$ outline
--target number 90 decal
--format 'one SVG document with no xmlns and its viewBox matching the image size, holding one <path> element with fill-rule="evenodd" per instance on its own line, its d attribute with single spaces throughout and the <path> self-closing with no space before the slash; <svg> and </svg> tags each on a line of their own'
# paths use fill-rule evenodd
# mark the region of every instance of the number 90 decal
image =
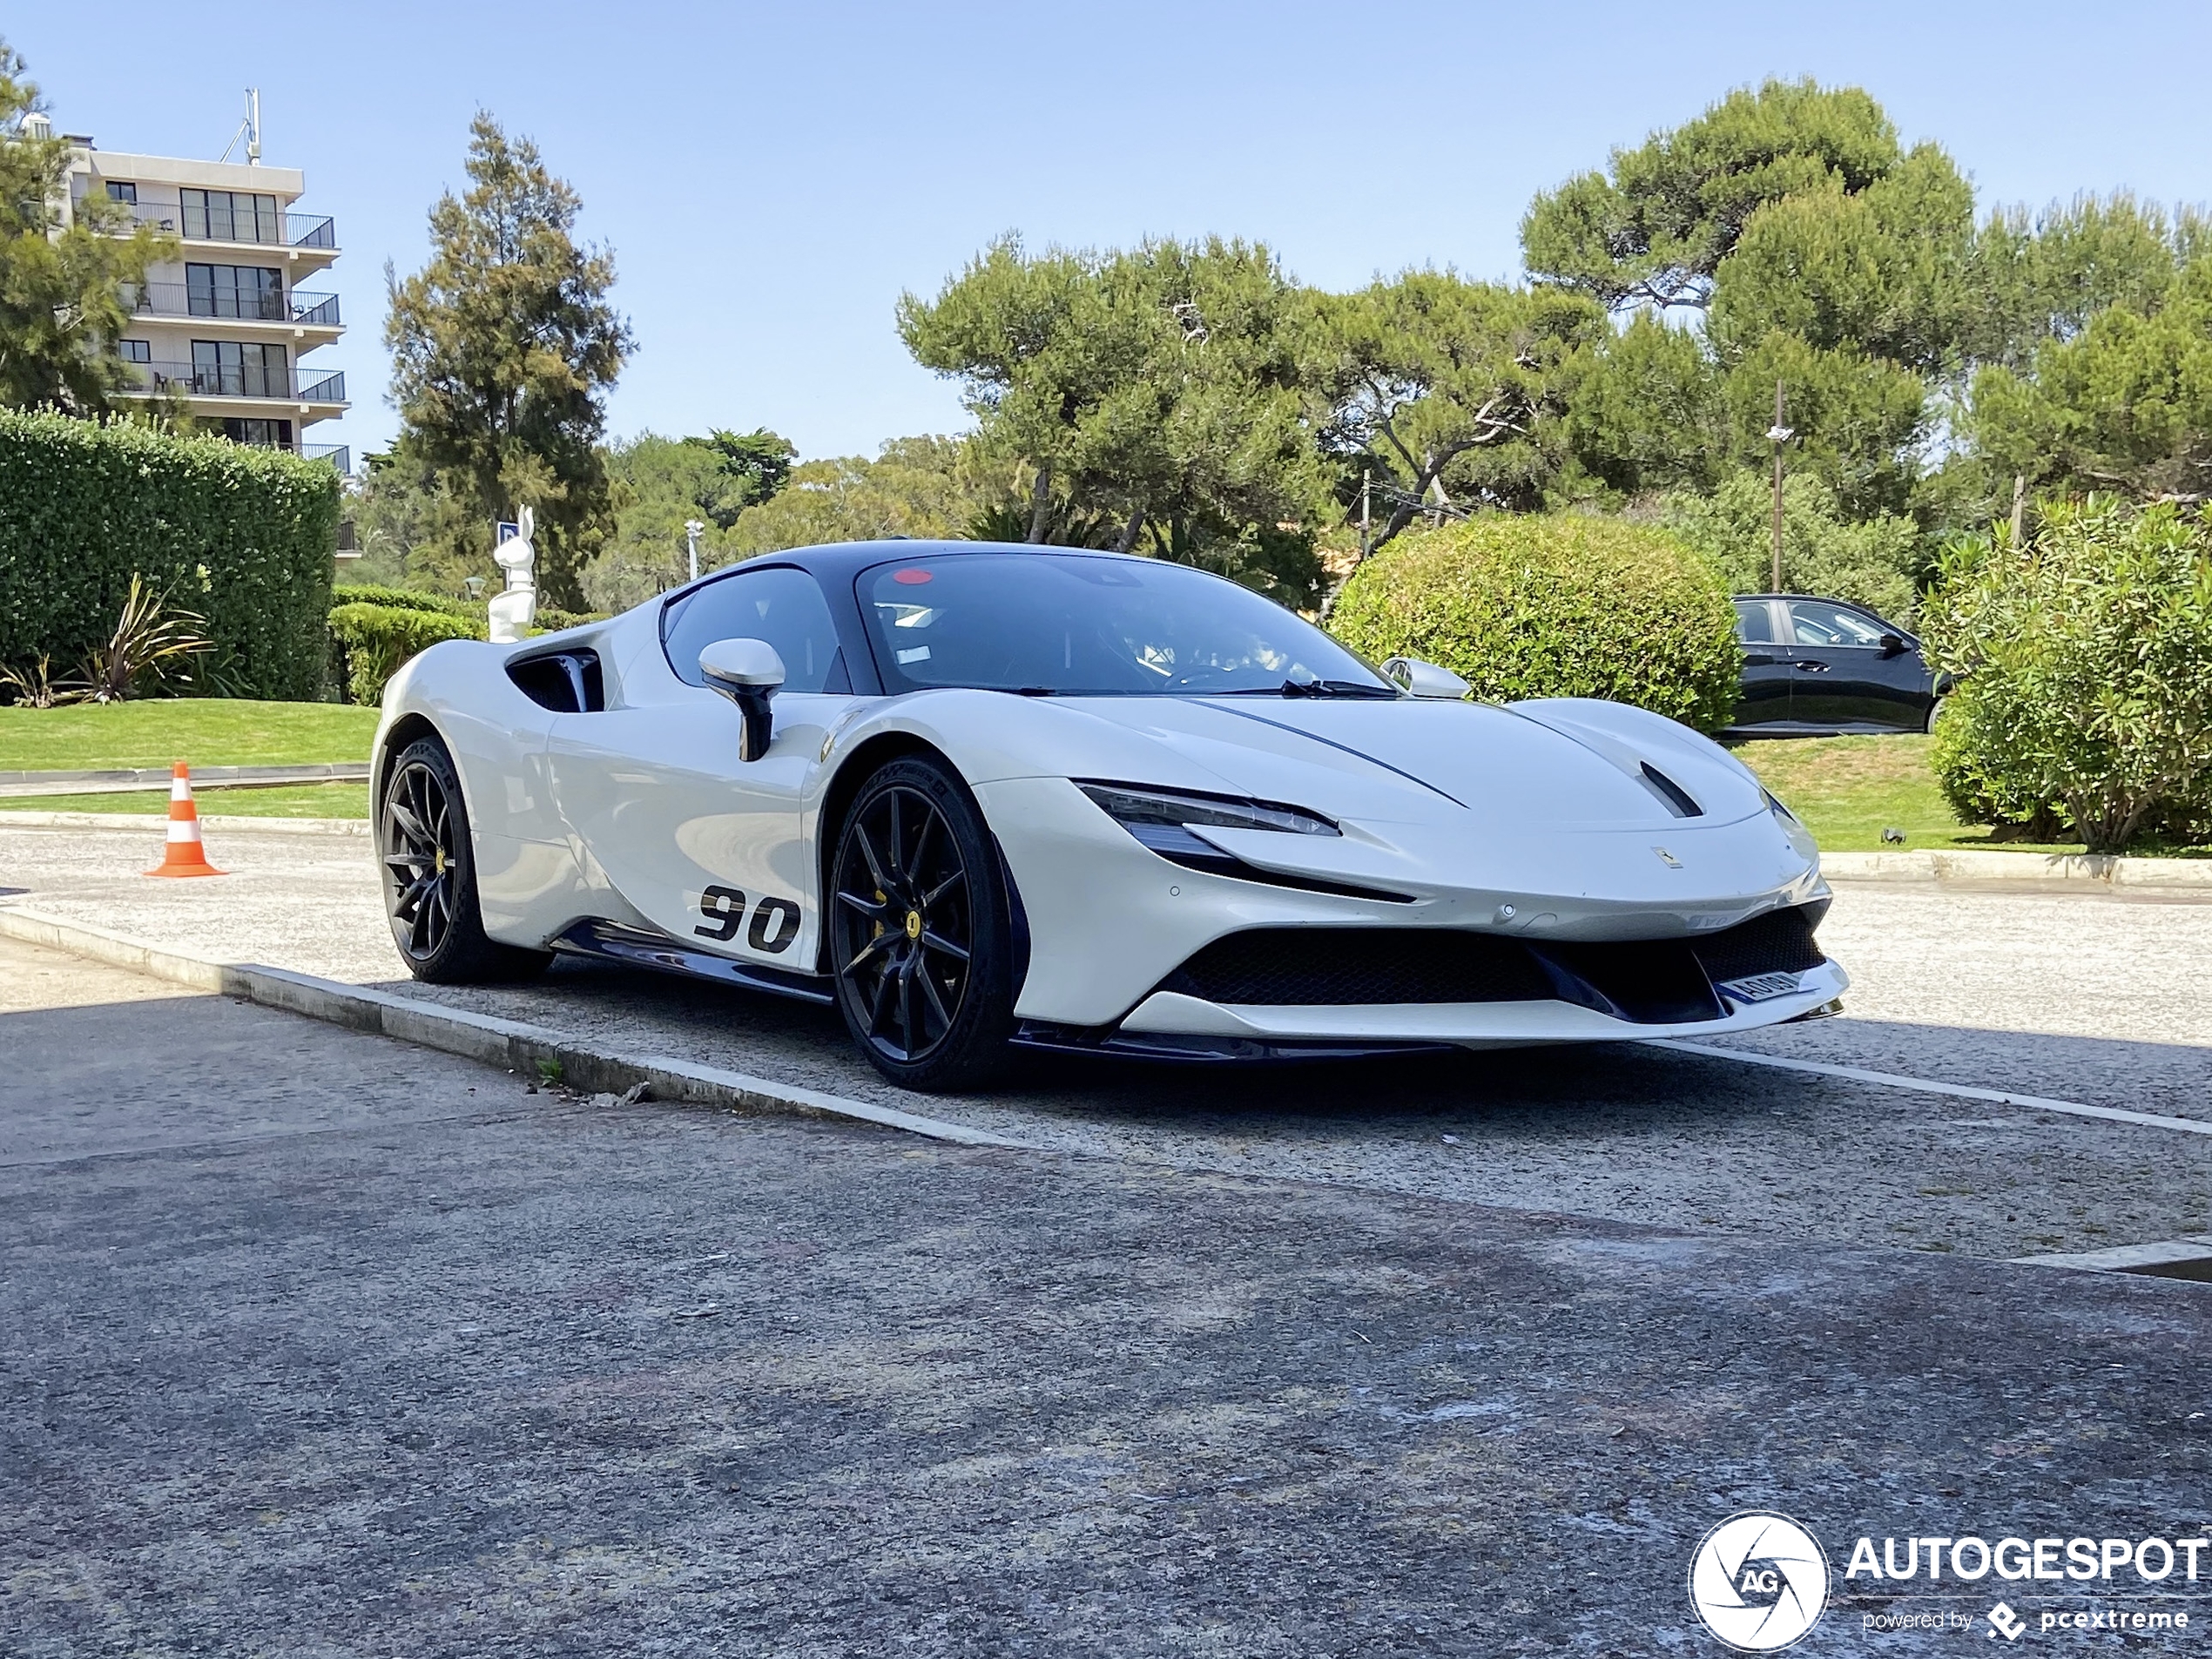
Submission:
<svg viewBox="0 0 2212 1659">
<path fill-rule="evenodd" d="M 800 914 L 798 905 L 790 900 L 763 897 L 753 907 L 745 941 L 752 949 L 778 954 L 788 949 L 799 933 Z M 706 921 L 694 927 L 694 934 L 722 943 L 734 939 L 742 927 L 748 899 L 740 890 L 711 885 L 702 893 L 697 907 Z"/>
</svg>

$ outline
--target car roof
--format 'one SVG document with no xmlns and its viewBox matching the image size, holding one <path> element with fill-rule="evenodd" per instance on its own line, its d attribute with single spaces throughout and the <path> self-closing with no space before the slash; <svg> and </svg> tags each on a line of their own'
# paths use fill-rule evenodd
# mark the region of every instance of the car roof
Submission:
<svg viewBox="0 0 2212 1659">
<path fill-rule="evenodd" d="M 1054 555 L 1144 562 L 1143 556 L 1122 554 L 1108 550 L 1049 544 L 893 538 L 875 541 L 818 544 L 757 555 L 717 569 L 662 596 L 663 600 L 671 602 L 696 588 L 745 567 L 789 566 L 805 570 L 824 582 L 847 582 L 869 567 L 900 560 L 954 555 L 1025 556 Z"/>
</svg>

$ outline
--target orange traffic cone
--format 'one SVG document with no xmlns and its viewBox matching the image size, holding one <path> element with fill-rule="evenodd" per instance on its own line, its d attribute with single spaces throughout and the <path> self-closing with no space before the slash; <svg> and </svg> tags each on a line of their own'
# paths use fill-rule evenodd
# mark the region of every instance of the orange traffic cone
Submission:
<svg viewBox="0 0 2212 1659">
<path fill-rule="evenodd" d="M 159 867 L 145 873 L 150 876 L 168 877 L 213 876 L 224 873 L 211 866 L 206 857 L 186 762 L 174 762 L 165 858 Z"/>
</svg>

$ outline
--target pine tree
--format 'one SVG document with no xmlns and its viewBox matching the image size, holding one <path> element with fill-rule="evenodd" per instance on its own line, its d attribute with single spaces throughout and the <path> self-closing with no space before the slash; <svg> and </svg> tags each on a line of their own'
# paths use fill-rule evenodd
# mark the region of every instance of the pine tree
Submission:
<svg viewBox="0 0 2212 1659">
<path fill-rule="evenodd" d="M 581 609 L 580 570 L 606 536 L 611 516 L 610 486 L 600 444 L 605 423 L 604 397 L 633 345 L 626 320 L 606 300 L 616 274 L 610 251 L 577 244 L 572 234 L 582 201 L 571 186 L 551 174 L 529 138 L 510 139 L 485 111 L 472 122 L 466 193 L 444 195 L 430 212 L 431 260 L 402 283 L 387 268 L 389 309 L 386 337 L 395 354 L 392 395 L 402 419 L 395 459 L 452 501 L 454 527 L 426 561 L 489 573 L 494 522 L 529 504 L 538 518 L 537 586 L 552 605 Z"/>
</svg>

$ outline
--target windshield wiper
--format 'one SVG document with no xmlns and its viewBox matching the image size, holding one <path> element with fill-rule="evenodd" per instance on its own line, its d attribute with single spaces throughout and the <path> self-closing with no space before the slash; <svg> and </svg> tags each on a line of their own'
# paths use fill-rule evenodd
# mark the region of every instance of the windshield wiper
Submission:
<svg viewBox="0 0 2212 1659">
<path fill-rule="evenodd" d="M 1276 694 L 1283 697 L 1394 699 L 1400 694 L 1393 688 L 1347 680 L 1315 678 L 1303 680 L 1292 678 L 1285 680 Z"/>
</svg>

